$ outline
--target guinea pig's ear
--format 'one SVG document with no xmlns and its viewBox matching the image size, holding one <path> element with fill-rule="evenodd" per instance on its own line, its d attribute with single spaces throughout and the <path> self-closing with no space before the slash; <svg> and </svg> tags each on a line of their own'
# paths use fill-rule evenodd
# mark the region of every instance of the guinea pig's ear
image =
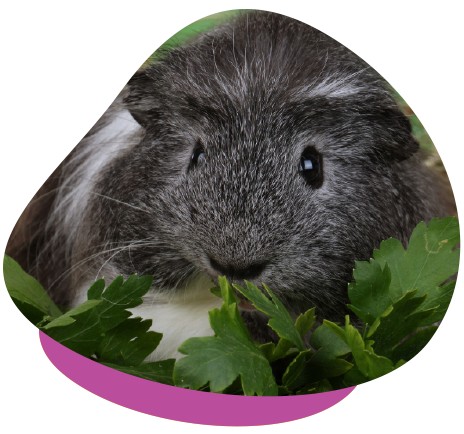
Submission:
<svg viewBox="0 0 464 434">
<path fill-rule="evenodd" d="M 381 135 L 384 139 L 378 144 L 383 148 L 378 150 L 390 160 L 398 161 L 402 161 L 409 158 L 419 150 L 419 145 L 412 134 L 411 124 L 408 118 L 397 108 L 387 108 L 380 110 L 374 114 L 376 123 L 381 130 Z"/>
<path fill-rule="evenodd" d="M 127 84 L 123 100 L 126 107 L 133 117 L 142 127 L 146 128 L 150 123 L 151 118 L 154 116 L 154 98 L 152 92 L 154 85 L 153 79 L 147 75 L 146 71 L 140 70 L 134 74 Z"/>
</svg>

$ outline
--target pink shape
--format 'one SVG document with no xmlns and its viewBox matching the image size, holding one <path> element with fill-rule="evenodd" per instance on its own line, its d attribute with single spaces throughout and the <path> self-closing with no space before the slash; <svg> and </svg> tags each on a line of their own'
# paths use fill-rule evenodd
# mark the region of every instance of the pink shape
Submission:
<svg viewBox="0 0 464 434">
<path fill-rule="evenodd" d="M 97 395 L 122 406 L 144 413 L 173 420 L 201 424 L 231 426 L 250 426 L 280 423 L 302 418 L 318 413 L 334 405 L 346 397 L 355 387 L 324 393 L 306 395 L 275 397 L 258 397 L 238 396 L 196 391 L 165 385 L 123 373 L 100 364 L 76 353 L 55 341 L 42 332 L 39 332 L 42 346 L 47 356 L 57 369 L 77 384 Z"/>
</svg>

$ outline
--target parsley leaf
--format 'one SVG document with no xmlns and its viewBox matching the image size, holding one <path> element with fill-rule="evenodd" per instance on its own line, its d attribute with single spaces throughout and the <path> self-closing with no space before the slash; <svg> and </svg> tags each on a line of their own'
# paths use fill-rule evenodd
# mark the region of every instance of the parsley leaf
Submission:
<svg viewBox="0 0 464 434">
<path fill-rule="evenodd" d="M 221 308 L 212 310 L 209 314 L 211 326 L 216 336 L 208 337 L 190 338 L 180 346 L 179 351 L 187 356 L 177 360 L 174 369 L 174 383 L 178 386 L 198 389 L 208 384 L 211 392 L 221 392 L 229 386 L 240 376 L 241 386 L 245 395 L 277 395 L 277 386 L 268 361 L 252 340 L 240 316 L 232 290 L 226 279 L 221 277 L 218 281 L 224 303 Z"/>
<path fill-rule="evenodd" d="M 44 320 L 44 318 L 55 318 L 63 314 L 48 295 L 40 283 L 33 277 L 29 275 L 22 269 L 18 263 L 9 256 L 5 255 L 3 264 L 3 268 L 5 283 L 11 297 L 18 308 L 26 317 L 27 319 L 36 324 Z"/>
<path fill-rule="evenodd" d="M 163 335 L 150 330 L 152 321 L 131 316 L 130 309 L 142 303 L 142 297 L 151 288 L 152 276 L 117 277 L 106 289 L 103 279 L 95 282 L 88 291 L 88 301 L 62 314 L 37 281 L 25 273 L 11 258 L 5 257 L 4 271 L 7 287 L 15 303 L 28 319 L 57 341 L 82 354 L 115 369 L 147 379 L 188 388 L 247 395 L 283 395 L 321 392 L 363 383 L 388 373 L 416 355 L 432 337 L 445 313 L 453 293 L 459 258 L 459 230 L 457 218 L 449 217 L 430 221 L 428 225 L 421 223 L 416 227 L 406 249 L 399 240 L 391 239 L 382 242 L 369 261 L 356 262 L 352 281 L 348 286 L 349 307 L 359 319 L 353 322 L 348 315 L 343 325 L 322 319 L 318 323 L 314 307 L 294 318 L 270 289 L 263 284 L 262 289 L 247 281 L 244 286 L 230 285 L 224 277 L 219 277 L 219 286 L 211 291 L 223 299 L 222 306 L 209 312 L 210 323 L 215 336 L 190 338 L 178 348 L 185 357 L 148 363 L 144 362 L 158 345 Z M 258 344 L 253 341 L 238 311 L 234 290 L 241 294 L 260 312 L 269 317 L 268 325 L 278 337 L 278 341 Z"/>
</svg>

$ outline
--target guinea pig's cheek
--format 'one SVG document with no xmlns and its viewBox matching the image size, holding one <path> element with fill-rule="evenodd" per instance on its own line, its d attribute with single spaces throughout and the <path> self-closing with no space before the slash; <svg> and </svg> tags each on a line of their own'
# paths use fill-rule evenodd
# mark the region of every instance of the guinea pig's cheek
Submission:
<svg viewBox="0 0 464 434">
<path fill-rule="evenodd" d="M 459 264 L 459 229 L 454 198 L 443 165 L 425 130 L 407 105 L 378 73 L 344 46 L 304 23 L 270 12 L 248 10 L 223 12 L 194 23 L 175 35 L 136 72 L 105 113 L 40 188 L 19 219 L 8 242 L 3 269 L 7 288 L 18 310 L 39 329 L 39 339 L 48 358 L 67 377 L 100 397 L 137 411 L 173 420 L 214 425 L 263 425 L 290 421 L 319 413 L 347 397 L 356 386 L 389 374 L 416 356 L 434 335 L 451 301 Z M 428 387 L 441 381 L 432 371 L 423 376 Z M 358 421 L 364 420 L 363 405 L 351 406 Z M 32 394 L 53 401 L 53 393 L 31 390 Z M 434 368 L 443 376 L 445 361 L 442 357 Z M 361 386 L 359 394 L 372 389 Z"/>
</svg>

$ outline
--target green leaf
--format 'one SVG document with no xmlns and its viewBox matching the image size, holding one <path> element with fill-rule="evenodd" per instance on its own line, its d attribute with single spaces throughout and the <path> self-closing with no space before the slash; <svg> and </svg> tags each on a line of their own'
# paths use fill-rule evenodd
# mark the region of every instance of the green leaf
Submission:
<svg viewBox="0 0 464 434">
<path fill-rule="evenodd" d="M 431 325 L 438 322 L 442 320 L 446 312 L 452 297 L 455 287 L 456 281 L 451 281 L 444 284 L 440 287 L 439 291 L 432 292 L 425 295 L 425 300 L 421 308 L 424 310 L 433 308 L 433 312 L 417 325 L 420 326 L 426 326 Z"/>
<path fill-rule="evenodd" d="M 318 350 L 325 350 L 322 352 L 326 353 L 328 358 L 334 358 L 346 355 L 352 350 L 346 341 L 346 334 L 344 329 L 331 321 L 324 320 L 322 325 L 317 328 L 313 333 L 311 337 L 311 345 Z"/>
<path fill-rule="evenodd" d="M 345 331 L 338 325 L 325 319 L 322 324 L 313 332 L 311 339 L 311 345 L 317 350 L 310 361 L 311 377 L 311 381 L 319 381 L 328 378 L 336 377 L 343 374 L 352 368 L 353 364 L 347 361 L 345 357 L 351 353 L 351 349 L 346 340 Z"/>
<path fill-rule="evenodd" d="M 328 392 L 334 390 L 334 388 L 330 382 L 331 381 L 325 380 L 321 380 L 323 381 L 320 381 L 310 389 L 308 388 L 305 390 L 304 388 L 298 391 L 297 394 L 319 393 L 321 393 Z"/>
<path fill-rule="evenodd" d="M 116 349 L 118 340 L 112 332 L 105 338 L 106 333 L 124 323 L 128 324 L 128 329 L 136 333 L 131 337 L 143 340 L 133 344 L 124 357 L 128 358 L 135 357 L 141 357 L 142 350 L 137 351 L 133 349 L 142 341 L 148 344 L 150 348 L 159 340 L 152 335 L 141 337 L 140 326 L 136 327 L 134 322 L 125 323 L 131 314 L 127 309 L 137 306 L 142 303 L 142 296 L 149 290 L 152 280 L 152 276 L 145 276 L 139 277 L 134 275 L 125 280 L 119 275 L 105 290 L 101 291 L 102 281 L 96 282 L 90 289 L 89 300 L 46 325 L 43 330 L 52 338 L 73 350 L 88 357 L 94 355 L 99 348 L 100 343 L 105 339 L 114 344 Z M 128 334 L 123 334 L 121 340 L 129 340 Z M 104 354 L 115 354 L 108 351 Z M 131 352 L 135 351 L 136 356 Z"/>
<path fill-rule="evenodd" d="M 102 300 L 89 300 L 87 301 L 46 325 L 42 330 L 54 340 L 83 355 L 89 357 L 93 355 L 102 336 L 102 331 L 100 326 L 99 317 L 97 309 L 101 304 Z"/>
<path fill-rule="evenodd" d="M 259 348 L 270 362 L 273 362 L 279 359 L 286 357 L 290 353 L 291 353 L 294 346 L 291 342 L 285 339 L 280 339 L 276 345 L 272 342 L 268 342 L 264 344 L 259 345 Z"/>
<path fill-rule="evenodd" d="M 396 301 L 409 291 L 414 289 L 418 290 L 417 296 L 427 295 L 428 299 L 422 307 L 423 310 L 437 306 L 434 302 L 442 297 L 443 284 L 457 272 L 459 261 L 459 250 L 455 248 L 459 242 L 459 231 L 458 220 L 454 217 L 438 219 L 432 219 L 427 226 L 423 223 L 418 223 L 412 234 L 406 251 L 398 240 L 390 239 L 382 242 L 379 249 L 374 252 L 374 259 L 383 267 L 387 262 L 391 271 L 391 282 L 389 290 L 393 301 Z"/>
<path fill-rule="evenodd" d="M 123 366 L 116 364 L 106 362 L 102 363 L 107 366 L 125 373 L 153 381 L 169 385 L 173 385 L 172 377 L 175 361 L 175 359 L 168 359 L 163 361 L 146 363 L 136 366 Z"/>
<path fill-rule="evenodd" d="M 422 222 L 418 224 L 412 233 L 407 250 L 398 240 L 391 238 L 381 243 L 379 249 L 374 251 L 373 258 L 368 262 L 357 262 L 354 272 L 354 280 L 349 286 L 348 293 L 351 303 L 349 307 L 361 319 L 371 325 L 377 324 L 380 317 L 386 318 L 385 312 L 401 300 L 404 296 L 412 291 L 416 291 L 416 298 L 424 297 L 415 308 L 425 313 L 421 321 L 416 316 L 416 327 L 430 325 L 442 319 L 451 299 L 454 286 L 454 281 L 453 277 L 457 271 L 459 260 L 459 251 L 456 247 L 459 242 L 459 232 L 458 221 L 454 216 L 440 219 L 432 219 L 428 225 Z M 399 328 L 403 327 L 401 318 L 396 316 Z M 399 332 L 395 332 L 395 337 L 399 336 Z M 407 304 L 410 308 L 412 301 Z M 411 329 L 410 322 L 407 327 Z"/>
<path fill-rule="evenodd" d="M 29 321 L 36 325 L 46 317 L 55 318 L 63 314 L 48 295 L 45 290 L 36 279 L 26 273 L 17 262 L 7 255 L 4 256 L 3 269 L 5 283 L 9 293 L 17 307 Z"/>
<path fill-rule="evenodd" d="M 387 263 L 383 269 L 375 260 L 371 259 L 370 262 L 363 262 L 357 261 L 356 266 L 353 272 L 354 281 L 348 285 L 348 293 L 351 304 L 347 306 L 361 319 L 368 324 L 372 324 L 377 317 L 381 315 L 392 302 L 392 299 L 389 290 L 391 279 L 391 274 Z"/>
<path fill-rule="evenodd" d="M 105 283 L 104 279 L 100 279 L 96 281 L 95 281 L 93 285 L 91 286 L 87 292 L 87 296 L 88 300 L 100 300 L 102 296 L 105 287 Z"/>
<path fill-rule="evenodd" d="M 299 353 L 292 361 L 288 366 L 283 376 L 282 381 L 284 386 L 289 390 L 294 390 L 299 389 L 306 385 L 308 385 L 313 382 L 311 375 L 311 369 L 307 369 L 309 362 L 313 355 L 312 350 L 306 350 Z"/>
<path fill-rule="evenodd" d="M 87 315 L 93 312 L 93 309 L 101 303 L 101 300 L 87 300 L 87 301 L 76 307 L 68 311 L 64 314 L 53 320 L 41 328 L 46 332 L 54 328 L 65 327 L 77 322 L 76 321 L 76 317 Z"/>
<path fill-rule="evenodd" d="M 436 331 L 439 326 L 433 325 L 435 326 L 429 326 L 418 330 L 412 334 L 405 340 L 395 347 L 392 353 L 391 359 L 401 361 L 409 361 L 421 351 L 426 345 L 430 340 Z"/>
<path fill-rule="evenodd" d="M 283 304 L 264 283 L 263 286 L 268 296 L 258 289 L 256 285 L 246 281 L 246 286 L 242 287 L 238 285 L 233 285 L 235 289 L 250 301 L 256 309 L 265 314 L 270 318 L 268 324 L 277 334 L 280 338 L 285 339 L 290 342 L 302 352 L 305 348 L 304 343 L 300 332 L 296 327 L 293 319 Z M 308 318 L 299 320 L 299 327 L 304 329 L 307 326 L 302 323 L 310 320 L 312 314 L 308 314 Z"/>
<path fill-rule="evenodd" d="M 186 356 L 178 360 L 174 369 L 174 381 L 177 386 L 199 389 L 207 384 L 212 392 L 222 392 L 240 376 L 242 388 L 245 395 L 277 395 L 277 386 L 268 361 L 264 355 L 253 342 L 241 318 L 230 286 L 225 278 L 219 278 L 219 284 L 224 302 L 221 308 L 212 310 L 209 314 L 211 326 L 216 336 L 209 337 L 191 338 L 184 342 L 178 350 Z"/>
<path fill-rule="evenodd" d="M 133 308 L 143 303 L 142 296 L 146 294 L 150 288 L 153 280 L 152 276 L 141 276 L 133 275 L 124 280 L 122 276 L 117 277 L 106 289 L 102 294 L 101 298 L 104 302 L 99 309 L 99 314 L 102 330 L 107 330 L 118 325 L 128 317 L 126 309 Z"/>
<path fill-rule="evenodd" d="M 363 383 L 369 381 L 369 380 L 366 376 L 362 374 L 358 368 L 354 367 L 346 373 L 343 378 L 343 383 L 344 387 L 349 387 L 358 385 Z"/>
<path fill-rule="evenodd" d="M 344 331 L 345 331 L 346 342 L 350 347 L 357 368 L 364 377 L 368 380 L 374 379 L 391 372 L 394 368 L 392 361 L 385 357 L 375 354 L 369 342 L 365 342 L 358 330 L 349 323 L 348 316 L 347 318 Z"/>
<path fill-rule="evenodd" d="M 99 361 L 112 363 L 127 366 L 135 366 L 141 364 L 146 358 L 150 354 L 158 347 L 163 334 L 152 331 L 148 331 L 152 324 L 152 320 L 143 320 L 139 317 L 134 317 L 126 320 L 118 326 L 106 332 L 96 351 L 96 356 Z"/>
<path fill-rule="evenodd" d="M 295 351 L 295 345 L 287 339 L 280 338 L 277 345 L 271 342 L 266 343 L 259 346 L 260 349 L 269 361 L 272 362 L 286 357 Z M 295 328 L 300 335 L 303 340 L 306 334 L 313 328 L 316 319 L 315 314 L 315 308 L 312 308 L 298 316 L 295 322 Z"/>
<path fill-rule="evenodd" d="M 306 335 L 313 327 L 316 321 L 315 308 L 311 308 L 298 316 L 295 322 L 295 327 L 303 340 Z"/>
<path fill-rule="evenodd" d="M 306 350 L 298 354 L 287 367 L 282 379 L 283 383 L 288 390 L 293 391 L 301 390 L 309 385 L 316 387 L 320 382 L 329 382 L 328 379 L 342 375 L 352 369 L 353 364 L 342 358 L 330 357 L 326 351 L 320 350 L 315 353 L 311 350 Z"/>
<path fill-rule="evenodd" d="M 314 350 L 307 350 L 299 353 L 289 365 L 283 376 L 283 383 L 287 389 L 293 391 L 302 390 L 309 385 L 314 385 L 316 391 L 320 387 L 315 385 L 330 378 L 337 377 L 344 374 L 352 368 L 353 364 L 343 358 L 351 353 L 351 349 L 345 339 L 345 331 L 335 323 L 325 320 L 323 324 L 316 328 L 312 334 L 310 343 Z"/>
<path fill-rule="evenodd" d="M 418 310 L 424 303 L 426 296 L 416 297 L 418 290 L 408 292 L 381 315 L 366 336 L 374 338 L 376 352 L 390 358 L 392 353 L 397 345 L 399 344 L 415 330 L 423 322 L 434 313 L 433 309 L 425 310 Z"/>
</svg>

